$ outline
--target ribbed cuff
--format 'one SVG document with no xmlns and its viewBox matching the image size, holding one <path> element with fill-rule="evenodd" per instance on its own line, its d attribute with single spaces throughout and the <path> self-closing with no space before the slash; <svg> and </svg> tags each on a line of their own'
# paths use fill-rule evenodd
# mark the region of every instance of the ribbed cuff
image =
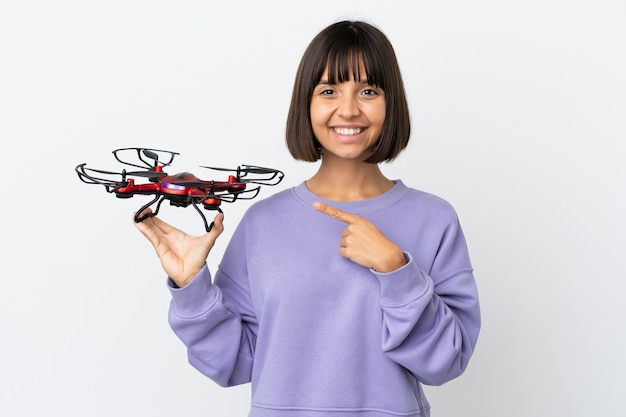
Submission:
<svg viewBox="0 0 626 417">
<path fill-rule="evenodd" d="M 172 301 L 177 314 L 182 317 L 193 317 L 202 314 L 212 307 L 219 298 L 220 294 L 219 288 L 211 283 L 211 274 L 206 264 L 193 279 L 184 288 L 178 288 L 172 279 L 168 277 L 167 284 L 172 297 Z"/>
<path fill-rule="evenodd" d="M 382 273 L 371 270 L 378 278 L 381 285 L 381 303 L 386 306 L 401 306 L 414 301 L 433 291 L 434 285 L 431 278 L 421 272 L 410 254 L 405 251 L 405 256 L 407 260 L 407 264 L 392 272 Z"/>
</svg>

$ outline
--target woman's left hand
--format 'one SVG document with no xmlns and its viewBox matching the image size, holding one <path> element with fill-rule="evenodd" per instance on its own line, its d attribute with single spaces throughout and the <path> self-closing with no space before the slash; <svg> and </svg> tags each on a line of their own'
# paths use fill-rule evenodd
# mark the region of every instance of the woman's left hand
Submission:
<svg viewBox="0 0 626 417">
<path fill-rule="evenodd" d="M 392 241 L 385 236 L 374 224 L 362 217 L 316 201 L 312 206 L 318 211 L 347 224 L 341 235 L 339 254 L 358 264 L 382 273 L 394 271 L 406 264 L 406 259 L 401 249 Z"/>
</svg>

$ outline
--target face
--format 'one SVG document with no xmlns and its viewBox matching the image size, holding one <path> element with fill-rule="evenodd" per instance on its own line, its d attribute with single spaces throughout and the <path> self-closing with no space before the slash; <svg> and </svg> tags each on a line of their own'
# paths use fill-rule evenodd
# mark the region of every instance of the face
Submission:
<svg viewBox="0 0 626 417">
<path fill-rule="evenodd" d="M 384 90 L 368 84 L 366 78 L 359 80 L 353 80 L 333 85 L 329 83 L 327 68 L 313 92 L 310 109 L 310 114 L 313 131 L 322 147 L 322 154 L 324 159 L 334 158 L 347 159 L 361 161 L 368 157 L 373 147 L 381 135 L 386 111 Z M 365 70 L 361 64 L 360 74 L 365 74 Z"/>
</svg>

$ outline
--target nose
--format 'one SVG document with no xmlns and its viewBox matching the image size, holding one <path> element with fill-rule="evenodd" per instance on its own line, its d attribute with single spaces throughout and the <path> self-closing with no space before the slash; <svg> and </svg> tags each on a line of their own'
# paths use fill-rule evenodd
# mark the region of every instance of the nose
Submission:
<svg viewBox="0 0 626 417">
<path fill-rule="evenodd" d="M 345 118 L 350 118 L 358 116 L 360 112 L 359 104 L 357 98 L 352 95 L 344 95 L 339 99 L 337 113 L 341 116 Z"/>
</svg>

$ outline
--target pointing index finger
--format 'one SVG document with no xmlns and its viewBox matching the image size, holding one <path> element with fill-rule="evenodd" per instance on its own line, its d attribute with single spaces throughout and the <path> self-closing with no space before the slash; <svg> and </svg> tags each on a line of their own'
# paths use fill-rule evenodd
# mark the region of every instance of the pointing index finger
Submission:
<svg viewBox="0 0 626 417">
<path fill-rule="evenodd" d="M 321 212 L 335 219 L 349 224 L 353 222 L 358 217 L 350 213 L 345 212 L 339 209 L 320 202 L 315 202 L 312 207 Z"/>
</svg>

